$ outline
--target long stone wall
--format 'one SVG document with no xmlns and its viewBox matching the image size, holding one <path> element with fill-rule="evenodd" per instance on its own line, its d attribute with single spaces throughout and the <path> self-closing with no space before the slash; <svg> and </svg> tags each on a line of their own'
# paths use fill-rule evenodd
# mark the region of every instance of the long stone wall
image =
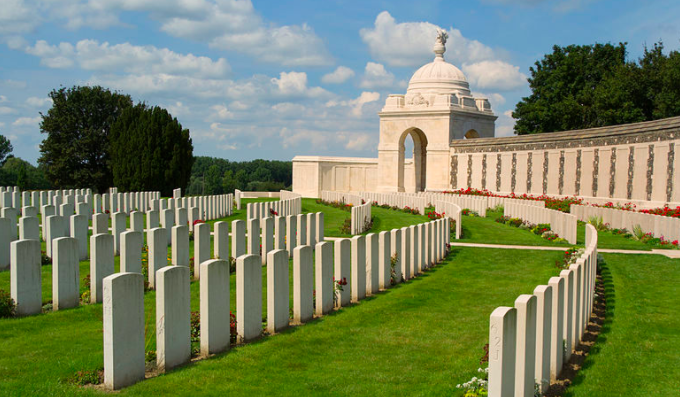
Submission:
<svg viewBox="0 0 680 397">
<path fill-rule="evenodd" d="M 560 196 L 579 196 L 592 203 L 615 202 L 633 202 L 642 207 L 654 207 L 666 204 L 680 205 L 680 159 L 676 159 L 675 151 L 680 141 L 680 116 L 656 121 L 582 130 L 503 138 L 485 138 L 453 141 L 451 145 L 451 163 L 450 184 L 452 189 L 471 188 L 484 189 L 505 194 L 509 193 Z"/>
</svg>

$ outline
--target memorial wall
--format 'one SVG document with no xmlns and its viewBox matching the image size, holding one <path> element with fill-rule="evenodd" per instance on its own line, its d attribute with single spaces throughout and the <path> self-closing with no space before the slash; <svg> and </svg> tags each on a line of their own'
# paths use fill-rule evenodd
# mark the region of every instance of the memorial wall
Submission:
<svg viewBox="0 0 680 397">
<path fill-rule="evenodd" d="M 678 169 L 680 161 L 675 154 L 677 144 L 680 140 L 680 117 L 654 121 L 582 130 L 501 138 L 484 138 L 468 140 L 456 140 L 451 143 L 451 189 L 471 188 L 484 189 L 503 194 L 507 193 L 558 196 L 579 196 L 592 203 L 615 202 L 632 202 L 643 207 L 654 207 L 666 204 L 680 205 L 680 173 Z"/>
</svg>

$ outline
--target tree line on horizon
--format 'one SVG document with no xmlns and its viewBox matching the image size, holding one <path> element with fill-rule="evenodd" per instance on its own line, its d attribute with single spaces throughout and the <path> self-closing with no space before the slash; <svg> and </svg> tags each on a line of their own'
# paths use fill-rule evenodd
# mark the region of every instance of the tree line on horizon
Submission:
<svg viewBox="0 0 680 397">
<path fill-rule="evenodd" d="M 249 161 L 233 162 L 226 159 L 198 156 L 192 169 L 191 178 L 188 189 L 187 194 L 192 195 L 233 193 L 235 189 L 246 191 L 278 191 L 282 189 L 290 189 L 292 185 L 292 161 L 265 160 L 261 159 Z"/>
</svg>

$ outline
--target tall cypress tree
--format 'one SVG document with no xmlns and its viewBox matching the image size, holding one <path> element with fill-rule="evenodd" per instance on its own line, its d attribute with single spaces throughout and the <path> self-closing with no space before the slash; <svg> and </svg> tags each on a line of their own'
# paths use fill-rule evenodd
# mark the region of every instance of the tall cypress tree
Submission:
<svg viewBox="0 0 680 397">
<path fill-rule="evenodd" d="M 148 107 L 144 104 L 139 104 L 122 112 L 112 127 L 110 135 L 111 151 L 111 166 L 114 184 L 123 191 L 158 190 L 164 195 L 170 196 L 173 189 L 178 187 L 185 190 L 189 182 L 192 167 L 194 160 L 192 143 L 188 129 L 183 129 L 181 124 L 164 109 L 159 107 Z"/>
</svg>

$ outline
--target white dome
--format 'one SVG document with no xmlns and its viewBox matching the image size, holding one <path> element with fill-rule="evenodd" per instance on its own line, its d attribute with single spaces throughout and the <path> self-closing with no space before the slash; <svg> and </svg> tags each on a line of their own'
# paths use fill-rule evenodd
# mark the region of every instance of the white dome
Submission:
<svg viewBox="0 0 680 397">
<path fill-rule="evenodd" d="M 469 85 L 465 76 L 462 71 L 452 64 L 445 62 L 443 58 L 437 57 L 434 61 L 423 66 L 416 71 L 409 82 L 407 93 L 424 92 L 441 94 L 462 92 L 467 95 L 470 95 Z"/>
<path fill-rule="evenodd" d="M 433 49 L 436 55 L 434 61 L 423 66 L 416 71 L 411 79 L 407 90 L 407 94 L 420 93 L 445 94 L 459 93 L 465 95 L 470 95 L 469 85 L 465 76 L 461 70 L 455 66 L 445 61 L 443 55 L 446 50 L 445 43 L 448 36 L 443 32 L 438 32 L 437 40 Z"/>
</svg>

